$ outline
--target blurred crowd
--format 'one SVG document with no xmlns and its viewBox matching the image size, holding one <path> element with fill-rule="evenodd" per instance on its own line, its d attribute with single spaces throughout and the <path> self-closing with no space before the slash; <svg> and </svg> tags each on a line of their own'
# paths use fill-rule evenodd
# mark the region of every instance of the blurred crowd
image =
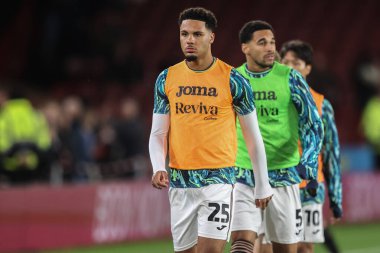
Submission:
<svg viewBox="0 0 380 253">
<path fill-rule="evenodd" d="M 2 61 L 8 64 L 0 64 L 1 79 L 0 86 L 1 113 L 0 118 L 0 140 L 5 140 L 4 136 L 12 136 L 0 149 L 0 182 L 4 185 L 16 183 L 20 184 L 38 181 L 55 183 L 70 182 L 84 182 L 111 179 L 139 178 L 147 176 L 150 166 L 147 157 L 147 137 L 149 129 L 144 110 L 147 110 L 152 102 L 147 103 L 142 82 L 144 75 L 142 61 L 133 54 L 131 35 L 126 21 L 125 10 L 133 1 L 120 0 L 109 2 L 84 0 L 54 1 L 24 1 L 20 0 L 0 4 L 3 20 L 0 33 L 3 49 L 7 44 L 6 37 L 13 38 L 19 42 L 8 47 L 17 52 L 5 52 Z M 5 160 L 13 160 L 12 168 L 5 164 Z M 17 66 L 12 66 L 10 59 L 17 62 Z M 26 29 L 30 33 L 20 33 Z M 141 103 L 149 105 L 142 108 Z M 42 137 L 44 144 L 40 145 Z"/>
<path fill-rule="evenodd" d="M 375 155 L 374 164 L 376 169 L 380 170 L 380 59 L 378 55 L 373 55 L 371 51 L 366 53 L 362 53 L 358 59 L 353 70 L 353 79 L 356 85 L 356 90 L 358 97 L 358 106 L 360 111 L 361 119 L 359 127 L 364 136 L 365 139 L 372 149 Z"/>
<path fill-rule="evenodd" d="M 150 175 L 150 166 L 147 156 L 147 124 L 141 116 L 139 103 L 134 97 L 123 97 L 114 104 L 118 107 L 113 109 L 108 106 L 108 111 L 104 112 L 101 105 L 97 108 L 87 106 L 79 96 L 66 96 L 62 100 L 54 99 L 47 99 L 38 102 L 39 106 L 34 106 L 30 100 L 18 90 L 0 89 L 0 102 L 1 106 L 0 121 L 0 151 L 1 155 L 0 178 L 2 185 L 19 184 L 34 182 L 49 182 L 56 184 L 67 182 L 91 182 L 101 180 L 113 179 L 142 178 Z M 8 161 L 13 161 L 10 167 Z"/>
</svg>

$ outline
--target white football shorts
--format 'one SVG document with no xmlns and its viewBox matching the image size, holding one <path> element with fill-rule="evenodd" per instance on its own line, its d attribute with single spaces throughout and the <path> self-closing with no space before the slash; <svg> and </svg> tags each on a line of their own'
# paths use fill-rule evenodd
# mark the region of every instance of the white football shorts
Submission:
<svg viewBox="0 0 380 253">
<path fill-rule="evenodd" d="M 232 209 L 232 196 L 233 186 L 228 184 L 214 184 L 199 188 L 169 188 L 169 197 L 171 212 L 171 229 L 173 238 L 173 242 L 175 251 L 183 251 L 188 249 L 197 244 L 198 236 L 215 239 L 224 240 L 229 240 Z"/>
<path fill-rule="evenodd" d="M 267 241 L 285 244 L 293 244 L 303 240 L 304 236 L 303 221 L 300 197 L 299 185 L 295 183 L 295 185 L 273 188 L 274 194 L 266 209 L 264 211 L 264 226 L 266 241 Z"/>
<path fill-rule="evenodd" d="M 234 210 L 231 227 L 231 232 L 235 231 L 246 230 L 253 231 L 257 233 L 262 223 L 262 210 L 256 207 L 255 203 L 254 194 L 254 188 L 241 183 L 236 183 L 233 190 Z"/>
<path fill-rule="evenodd" d="M 303 241 L 303 242 L 314 243 L 323 243 L 324 241 L 323 213 L 322 210 L 324 205 L 315 203 L 313 204 L 309 204 L 302 207 L 303 218 L 304 224 L 304 228 L 305 232 L 304 233 L 305 237 Z"/>
</svg>

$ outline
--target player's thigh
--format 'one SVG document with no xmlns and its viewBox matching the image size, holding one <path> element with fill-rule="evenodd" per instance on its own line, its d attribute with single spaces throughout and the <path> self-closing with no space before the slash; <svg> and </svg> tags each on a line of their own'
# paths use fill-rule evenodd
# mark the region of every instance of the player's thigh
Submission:
<svg viewBox="0 0 380 253">
<path fill-rule="evenodd" d="M 297 184 L 289 186 L 274 188 L 274 195 L 268 206 L 264 212 L 265 234 L 269 241 L 281 244 L 293 244 L 299 242 L 303 237 L 302 211 L 301 206 L 299 188 Z"/>
<path fill-rule="evenodd" d="M 314 203 L 310 204 L 309 204 L 302 207 L 303 218 L 304 228 L 304 237 L 305 235 L 303 242 L 314 243 L 322 243 L 324 242 L 323 219 L 323 210 L 322 212 L 323 207 L 322 204 Z"/>
<path fill-rule="evenodd" d="M 232 208 L 232 192 L 233 186 L 226 184 L 214 184 L 201 188 L 201 196 L 198 197 L 202 200 L 200 207 L 198 211 L 198 236 L 208 238 L 220 240 L 227 240 L 230 232 L 230 228 Z"/>
<path fill-rule="evenodd" d="M 198 229 L 197 214 L 200 202 L 195 198 L 196 189 L 190 188 L 169 188 L 169 197 L 171 213 L 171 228 L 173 240 L 174 250 L 177 252 L 192 252 L 191 249 L 193 247 L 197 244 L 198 234 Z"/>
<path fill-rule="evenodd" d="M 234 187 L 233 202 L 233 211 L 231 228 L 232 234 L 232 240 L 237 239 L 243 239 L 247 240 L 247 238 L 243 238 L 236 234 L 242 234 L 241 231 L 248 231 L 246 232 L 243 233 L 250 236 L 254 235 L 255 237 L 262 223 L 262 213 L 261 209 L 256 207 L 255 203 L 254 194 L 254 188 L 248 186 L 240 183 L 236 183 Z"/>
</svg>

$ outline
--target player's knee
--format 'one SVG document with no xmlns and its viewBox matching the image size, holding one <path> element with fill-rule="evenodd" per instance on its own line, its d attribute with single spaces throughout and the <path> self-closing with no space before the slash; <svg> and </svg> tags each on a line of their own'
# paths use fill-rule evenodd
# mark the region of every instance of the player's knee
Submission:
<svg viewBox="0 0 380 253">
<path fill-rule="evenodd" d="M 313 249 L 312 244 L 308 243 L 299 243 L 297 247 L 297 253 L 313 253 Z"/>
<path fill-rule="evenodd" d="M 257 233 L 253 231 L 243 230 L 245 231 L 233 231 L 231 234 L 231 238 L 232 242 L 239 240 L 242 240 L 254 243 L 257 237 Z"/>
<path fill-rule="evenodd" d="M 244 240 L 237 240 L 232 243 L 230 253 L 252 253 L 254 248 L 254 244 L 251 242 Z"/>
<path fill-rule="evenodd" d="M 266 244 L 262 244 L 260 248 L 260 253 L 273 253 L 272 246 L 270 243 L 264 243 Z"/>
</svg>

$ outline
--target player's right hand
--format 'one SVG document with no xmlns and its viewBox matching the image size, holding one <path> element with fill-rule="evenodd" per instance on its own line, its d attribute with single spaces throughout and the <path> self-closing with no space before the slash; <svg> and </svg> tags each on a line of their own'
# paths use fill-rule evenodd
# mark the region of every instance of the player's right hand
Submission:
<svg viewBox="0 0 380 253">
<path fill-rule="evenodd" d="M 307 183 L 306 187 L 306 191 L 310 194 L 310 196 L 314 198 L 315 197 L 317 196 L 318 187 L 319 185 L 317 180 L 311 180 Z"/>
<path fill-rule="evenodd" d="M 157 171 L 157 172 L 153 174 L 152 179 L 152 185 L 154 188 L 161 189 L 167 187 L 169 184 L 168 175 L 166 171 Z"/>
<path fill-rule="evenodd" d="M 271 200 L 273 195 L 272 196 L 262 199 L 256 199 L 255 202 L 257 208 L 265 209 L 268 205 L 270 201 Z"/>
</svg>

